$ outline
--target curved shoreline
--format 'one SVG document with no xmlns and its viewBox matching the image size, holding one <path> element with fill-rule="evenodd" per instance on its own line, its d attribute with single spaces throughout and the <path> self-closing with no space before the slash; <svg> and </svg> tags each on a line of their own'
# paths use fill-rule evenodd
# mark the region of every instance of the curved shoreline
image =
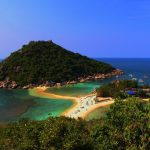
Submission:
<svg viewBox="0 0 150 150">
<path fill-rule="evenodd" d="M 46 91 L 48 87 L 39 87 L 29 90 L 29 94 L 32 96 L 47 98 L 51 99 L 55 98 L 53 99 L 63 100 L 61 99 L 72 101 L 73 103 L 73 105 L 67 109 L 63 112 L 62 112 L 60 116 L 67 116 L 67 114 L 74 110 L 79 104 L 78 103 L 79 99 L 78 97 L 64 96 L 51 93 L 46 92 Z"/>
<path fill-rule="evenodd" d="M 72 101 L 73 103 L 73 105 L 67 109 L 63 112 L 62 112 L 60 116 L 70 117 L 73 118 L 77 119 L 80 118 L 85 119 L 88 115 L 90 113 L 96 109 L 102 107 L 104 107 L 110 105 L 114 103 L 114 100 L 102 101 L 99 103 L 95 103 L 95 95 L 91 94 L 84 97 L 75 97 L 59 95 L 51 93 L 46 92 L 46 89 L 49 87 L 38 87 L 31 90 L 29 90 L 29 94 L 32 96 L 47 98 L 51 98 L 50 99 L 54 98 L 60 100 L 62 99 Z M 89 103 L 91 104 L 86 104 Z"/>
<path fill-rule="evenodd" d="M 78 98 L 74 97 L 68 96 L 59 95 L 47 92 L 46 91 L 48 87 L 38 87 L 36 88 L 35 88 L 31 90 L 29 90 L 29 94 L 33 96 L 36 95 L 34 96 L 38 96 L 37 95 L 41 97 L 48 98 L 63 99 L 75 100 Z M 33 91 L 36 93 L 36 94 L 33 93 Z"/>
<path fill-rule="evenodd" d="M 90 108 L 87 112 L 82 115 L 82 119 L 86 119 L 89 114 L 95 110 L 102 107 L 108 106 L 114 103 L 113 99 L 112 101 L 105 102 L 97 104 L 93 107 Z"/>
</svg>

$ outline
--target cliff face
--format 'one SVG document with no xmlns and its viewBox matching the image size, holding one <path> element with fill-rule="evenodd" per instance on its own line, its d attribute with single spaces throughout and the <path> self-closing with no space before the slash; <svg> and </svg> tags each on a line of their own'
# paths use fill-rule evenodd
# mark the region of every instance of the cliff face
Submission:
<svg viewBox="0 0 150 150">
<path fill-rule="evenodd" d="M 33 41 L 28 44 L 29 45 L 24 45 L 22 48 L 17 51 L 13 53 L 7 58 L 0 63 L 0 80 L 3 81 L 7 79 L 7 82 L 11 82 L 14 86 L 16 85 L 23 86 L 31 84 L 41 85 L 42 84 L 46 84 L 62 83 L 75 80 L 76 81 L 82 78 L 86 78 L 97 74 L 106 74 L 110 73 L 114 70 L 115 70 L 111 65 L 88 58 L 85 56 L 81 56 L 80 54 L 69 51 L 56 44 L 51 41 Z"/>
</svg>

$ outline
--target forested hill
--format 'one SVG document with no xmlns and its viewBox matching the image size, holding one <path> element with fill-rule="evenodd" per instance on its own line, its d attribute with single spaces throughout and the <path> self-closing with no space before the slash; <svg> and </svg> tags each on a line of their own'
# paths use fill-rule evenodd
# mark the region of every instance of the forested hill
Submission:
<svg viewBox="0 0 150 150">
<path fill-rule="evenodd" d="M 6 77 L 13 81 L 17 81 L 17 84 L 22 85 L 42 83 L 46 81 L 59 82 L 63 82 L 71 80 L 75 80 L 79 77 L 83 77 L 91 75 L 98 73 L 106 73 L 110 72 L 115 69 L 111 66 L 111 65 L 88 58 L 85 56 L 81 56 L 80 54 L 71 52 L 54 43 L 51 41 L 32 41 L 27 45 L 23 45 L 23 47 L 17 51 L 13 53 L 7 58 L 0 63 L 0 81 L 4 80 L 7 78 Z"/>
</svg>

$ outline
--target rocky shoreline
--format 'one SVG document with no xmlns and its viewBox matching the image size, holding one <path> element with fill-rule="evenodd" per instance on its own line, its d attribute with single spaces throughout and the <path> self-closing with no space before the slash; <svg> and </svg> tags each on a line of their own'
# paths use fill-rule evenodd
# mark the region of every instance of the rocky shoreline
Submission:
<svg viewBox="0 0 150 150">
<path fill-rule="evenodd" d="M 114 69 L 111 73 L 103 74 L 94 74 L 93 76 L 81 77 L 76 80 L 66 82 L 62 83 L 57 83 L 53 82 L 45 81 L 45 83 L 41 84 L 30 84 L 22 87 L 18 85 L 15 81 L 11 81 L 8 77 L 6 80 L 2 81 L 0 81 L 0 88 L 11 89 L 28 89 L 40 86 L 55 87 L 53 86 L 60 87 L 64 85 L 67 85 L 79 83 L 80 81 L 80 83 L 88 81 L 97 80 L 102 80 L 108 78 L 110 78 L 114 76 L 118 76 L 123 74 L 125 72 L 121 71 L 123 70 L 117 69 L 115 71 Z"/>
</svg>

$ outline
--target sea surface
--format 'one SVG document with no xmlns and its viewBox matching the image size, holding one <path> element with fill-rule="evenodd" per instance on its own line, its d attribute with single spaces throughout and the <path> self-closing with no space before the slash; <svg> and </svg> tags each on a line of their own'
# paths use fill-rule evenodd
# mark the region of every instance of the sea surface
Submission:
<svg viewBox="0 0 150 150">
<path fill-rule="evenodd" d="M 145 84 L 149 84 L 150 86 L 150 59 L 146 59 L 134 58 L 127 59 L 115 58 L 107 59 L 109 58 L 104 58 L 100 59 L 95 59 L 98 60 L 108 63 L 112 65 L 116 68 L 122 69 L 123 70 L 125 74 L 119 77 L 121 79 L 131 79 L 131 75 L 131 73 L 133 77 L 132 78 L 136 78 L 138 80 L 142 79 L 143 81 L 144 79 Z M 106 114 L 109 109 L 109 106 L 107 106 L 105 107 L 99 108 L 95 110 L 88 115 L 86 119 L 87 120 L 97 119 L 105 117 Z M 112 78 L 112 80 L 116 80 L 116 78 Z M 106 80 L 105 82 L 107 82 Z M 145 78 L 146 77 L 148 78 Z"/>
<path fill-rule="evenodd" d="M 42 120 L 46 119 L 51 116 L 57 117 L 55 116 L 60 116 L 60 114 L 73 105 L 73 102 L 68 100 L 62 100 L 50 99 L 42 98 L 34 96 L 30 96 L 28 90 L 6 90 L 0 89 L 0 123 L 3 123 L 17 121 L 23 118 L 28 118 L 34 120 Z"/>
<path fill-rule="evenodd" d="M 128 59 L 122 58 L 123 59 L 119 58 L 118 59 L 110 58 L 112 59 L 108 58 L 110 59 L 106 58 L 102 58 L 104 59 L 97 59 L 103 61 L 107 63 L 109 63 L 115 67 L 116 68 L 122 69 L 125 73 L 124 76 L 120 77 L 123 79 L 125 78 L 130 79 L 129 74 L 132 74 L 133 76 L 133 78 L 137 78 L 138 80 L 140 79 L 144 80 L 145 83 L 150 84 L 150 58 L 132 58 Z M 146 77 L 148 78 L 145 78 Z"/>
<path fill-rule="evenodd" d="M 73 102 L 68 100 L 49 99 L 32 96 L 29 94 L 28 90 L 6 90 L 0 89 L 0 121 L 1 123 L 13 121 L 16 121 L 22 118 L 28 118 L 34 120 L 43 120 L 49 117 L 50 116 L 60 116 L 61 113 L 73 105 Z M 125 74 L 118 78 L 121 79 L 131 79 L 130 73 L 134 76 L 132 78 L 143 79 L 146 84 L 150 84 L 150 59 L 117 59 L 103 58 L 101 59 L 96 59 L 98 60 L 106 62 L 111 64 L 116 68 L 122 69 L 125 73 Z M 116 80 L 116 77 L 112 77 L 114 78 L 109 79 L 93 81 L 84 83 L 80 83 L 73 85 L 66 86 L 58 88 L 50 88 L 46 91 L 56 94 L 71 96 L 83 96 L 91 92 L 96 88 L 111 81 Z M 108 108 L 100 108 L 88 114 L 88 120 L 95 118 L 95 119 L 100 118 L 101 118 L 108 109 Z"/>
</svg>

